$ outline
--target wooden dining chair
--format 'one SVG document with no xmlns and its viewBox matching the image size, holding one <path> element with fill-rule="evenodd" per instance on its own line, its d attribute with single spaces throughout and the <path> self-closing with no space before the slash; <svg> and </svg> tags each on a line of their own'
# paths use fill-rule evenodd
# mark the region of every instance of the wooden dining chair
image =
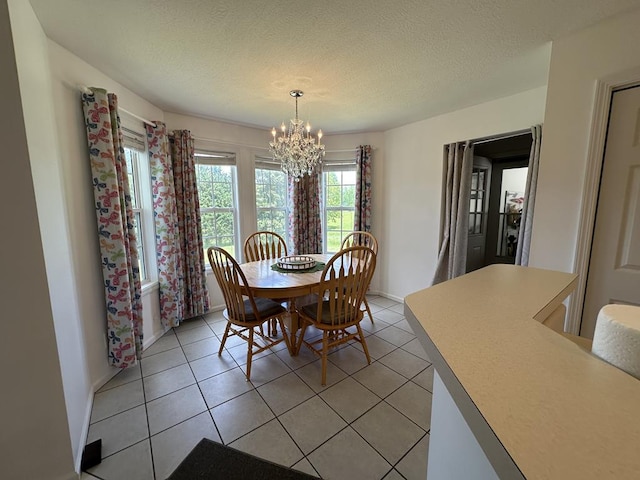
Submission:
<svg viewBox="0 0 640 480">
<path fill-rule="evenodd" d="M 318 291 L 318 302 L 301 307 L 298 311 L 302 328 L 295 346 L 297 354 L 303 344 L 322 358 L 322 385 L 326 385 L 327 356 L 330 348 L 352 341 L 361 342 L 368 364 L 371 360 L 360 323 L 364 315 L 361 306 L 375 268 L 376 255 L 371 248 L 364 246 L 357 246 L 344 249 L 334 255 L 327 263 L 322 273 Z M 322 332 L 322 338 L 305 340 L 305 334 L 310 324 Z"/>
<path fill-rule="evenodd" d="M 250 380 L 252 356 L 278 344 L 284 340 L 289 351 L 293 351 L 284 327 L 283 316 L 287 311 L 280 303 L 266 298 L 255 298 L 250 291 L 241 287 L 248 284 L 246 278 L 239 265 L 231 255 L 223 249 L 218 247 L 210 247 L 207 251 L 208 258 L 224 298 L 226 308 L 223 315 L 227 318 L 227 323 L 218 354 L 221 355 L 227 338 L 234 335 L 238 336 L 247 342 L 247 352 L 246 379 Z M 283 333 L 281 338 L 271 338 L 262 333 L 262 324 L 272 320 L 277 321 Z"/>
<path fill-rule="evenodd" d="M 254 261 L 280 258 L 287 255 L 287 248 L 285 240 L 277 233 L 269 231 L 259 231 L 250 235 L 244 242 L 244 251 L 245 261 L 249 262 Z M 274 321 L 269 324 L 270 335 L 277 336 L 276 322 Z"/>
<path fill-rule="evenodd" d="M 287 248 L 285 240 L 278 233 L 267 231 L 260 231 L 252 234 L 245 240 L 244 249 L 245 261 L 255 261 L 282 257 L 287 255 Z"/>
<path fill-rule="evenodd" d="M 343 240 L 341 245 L 341 249 L 347 248 L 353 246 L 366 246 L 371 248 L 377 256 L 378 250 L 378 242 L 374 235 L 368 232 L 362 231 L 354 231 L 346 236 Z M 365 295 L 363 302 L 368 315 L 372 323 L 374 322 L 371 310 Z"/>
</svg>

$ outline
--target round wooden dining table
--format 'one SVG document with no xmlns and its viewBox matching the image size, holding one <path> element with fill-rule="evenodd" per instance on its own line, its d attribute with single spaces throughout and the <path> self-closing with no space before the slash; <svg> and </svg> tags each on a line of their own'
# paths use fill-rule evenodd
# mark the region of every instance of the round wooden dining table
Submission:
<svg viewBox="0 0 640 480">
<path fill-rule="evenodd" d="M 296 344 L 296 333 L 299 327 L 296 306 L 296 300 L 317 292 L 321 278 L 322 270 L 307 272 L 288 272 L 284 273 L 271 268 L 279 259 L 267 259 L 240 264 L 248 284 L 246 288 L 250 289 L 254 296 L 287 301 L 290 321 L 285 321 L 288 327 L 292 346 Z M 319 262 L 326 263 L 332 258 L 333 254 L 307 254 Z"/>
</svg>

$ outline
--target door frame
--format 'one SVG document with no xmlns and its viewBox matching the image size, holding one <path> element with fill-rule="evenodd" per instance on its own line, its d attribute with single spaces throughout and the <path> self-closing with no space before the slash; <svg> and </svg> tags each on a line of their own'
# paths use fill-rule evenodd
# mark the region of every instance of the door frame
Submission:
<svg viewBox="0 0 640 480">
<path fill-rule="evenodd" d="M 640 68 L 634 68 L 605 77 L 596 81 L 586 166 L 575 256 L 573 271 L 579 274 L 576 290 L 570 297 L 567 325 L 566 331 L 575 335 L 579 335 L 586 292 L 586 286 L 595 224 L 596 210 L 605 150 L 606 137 L 609 120 L 609 116 L 613 92 L 617 90 L 636 86 L 640 86 Z"/>
</svg>

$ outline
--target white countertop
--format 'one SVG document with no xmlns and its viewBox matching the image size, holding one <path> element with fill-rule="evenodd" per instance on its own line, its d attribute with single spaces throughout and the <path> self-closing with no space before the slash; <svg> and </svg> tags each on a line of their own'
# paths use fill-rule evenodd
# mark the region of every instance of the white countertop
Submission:
<svg viewBox="0 0 640 480">
<path fill-rule="evenodd" d="M 518 472 L 527 479 L 551 478 L 556 479 L 640 479 L 640 381 L 595 357 L 541 323 L 575 287 L 576 275 L 509 265 L 493 265 L 405 297 L 405 314 L 497 473 L 507 478 Z"/>
</svg>

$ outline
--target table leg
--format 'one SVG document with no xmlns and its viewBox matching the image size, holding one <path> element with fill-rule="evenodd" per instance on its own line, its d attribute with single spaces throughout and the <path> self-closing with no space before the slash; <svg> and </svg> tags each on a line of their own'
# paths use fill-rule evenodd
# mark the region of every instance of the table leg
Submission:
<svg viewBox="0 0 640 480">
<path fill-rule="evenodd" d="M 295 298 L 291 298 L 287 303 L 287 309 L 289 313 L 289 323 L 288 327 L 290 334 L 290 343 L 292 348 L 291 355 L 297 355 L 297 332 L 299 328 L 299 318 L 295 303 Z"/>
</svg>

